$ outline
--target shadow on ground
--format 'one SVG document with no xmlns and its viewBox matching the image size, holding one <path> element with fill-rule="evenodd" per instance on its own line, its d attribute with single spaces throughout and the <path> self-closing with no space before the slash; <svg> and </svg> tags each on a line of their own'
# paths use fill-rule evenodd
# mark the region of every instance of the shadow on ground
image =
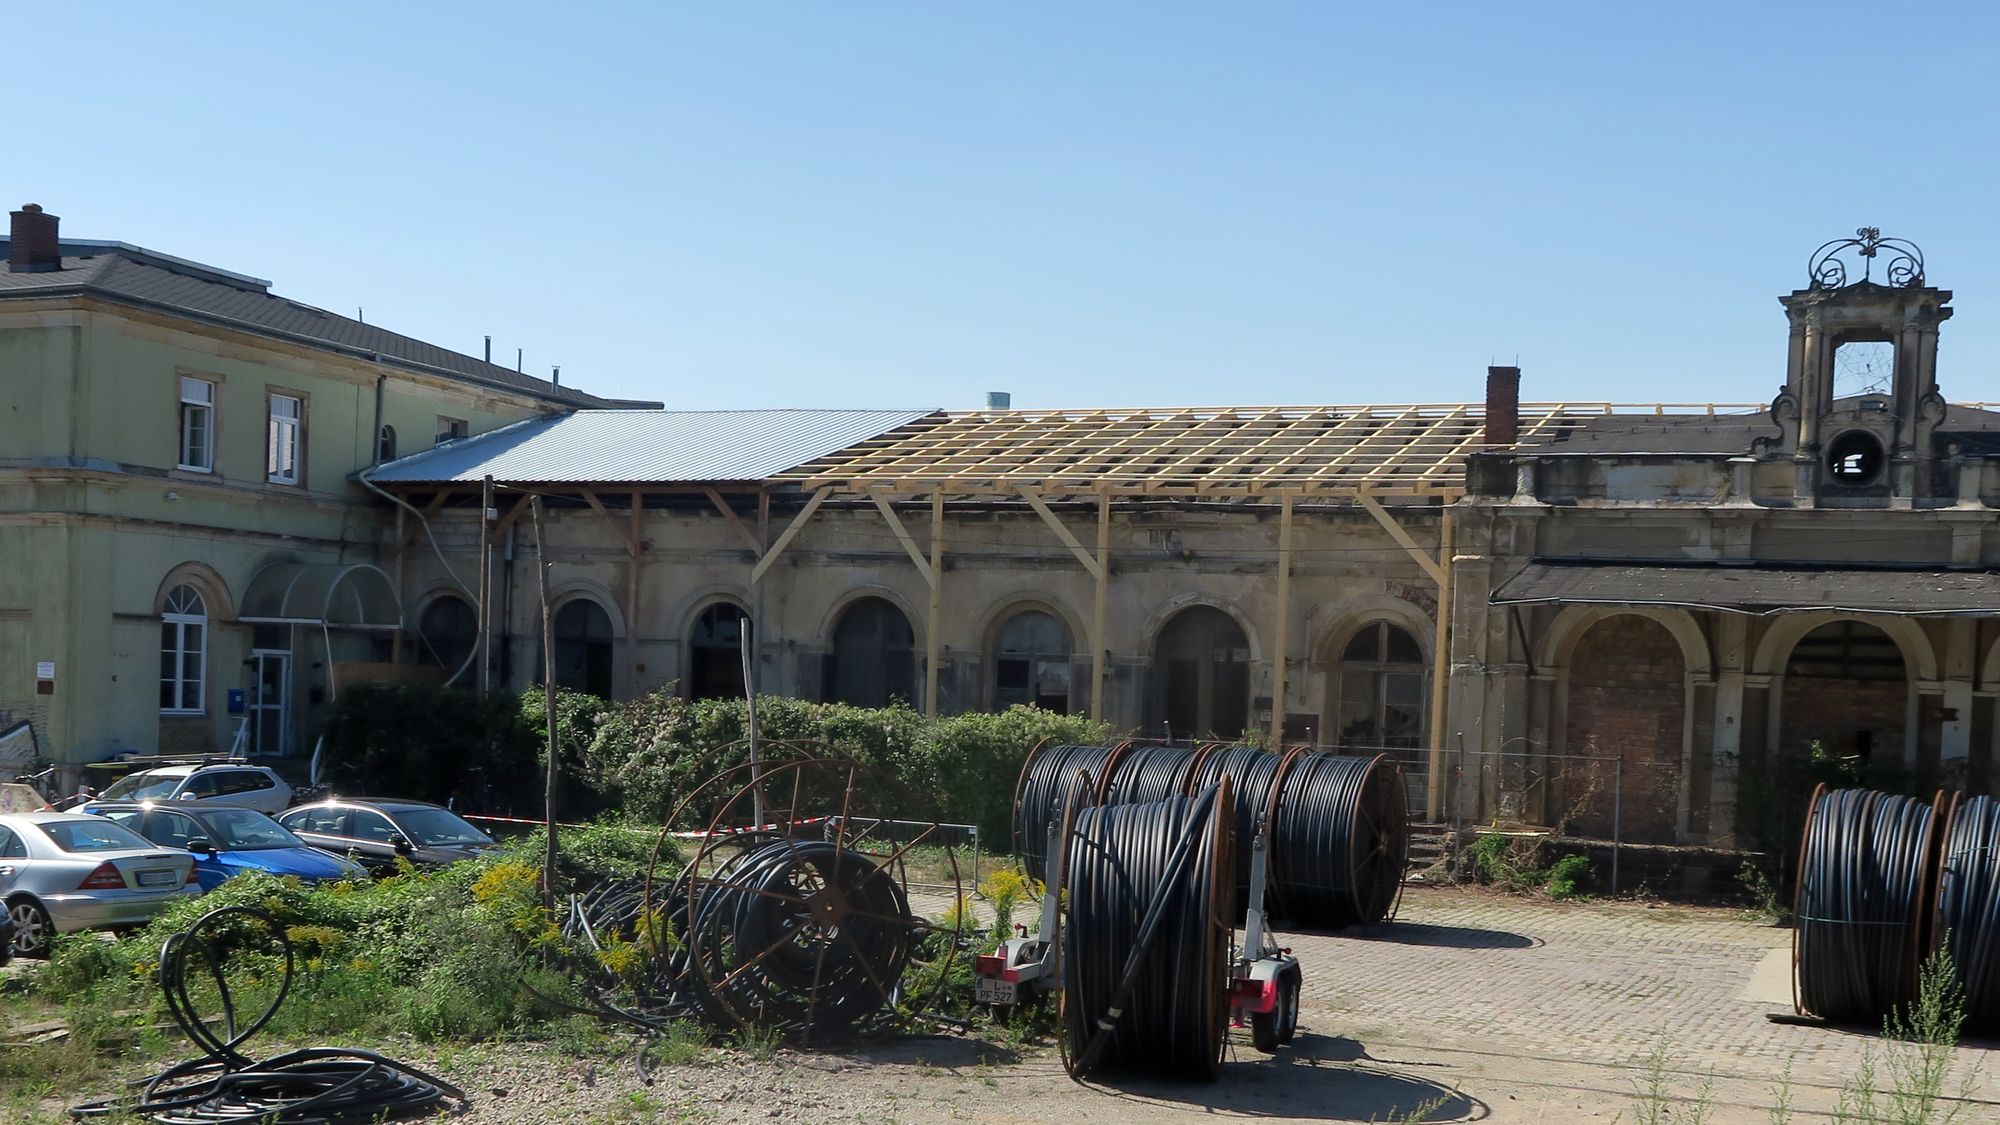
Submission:
<svg viewBox="0 0 2000 1125">
<path fill-rule="evenodd" d="M 1364 1046 L 1354 1040 L 1304 1034 L 1271 1057 L 1238 1048 L 1215 1083 L 1176 1083 L 1147 1079 L 1112 1079 L 1097 1087 L 1122 1100 L 1196 1106 L 1219 1116 L 1359 1122 L 1469 1122 L 1485 1120 L 1492 1112 L 1484 1102 L 1424 1078 L 1355 1063 L 1369 1058 Z"/>
<path fill-rule="evenodd" d="M 991 1066 L 1010 1065 L 1021 1061 L 1020 1052 L 1008 1047 L 969 1037 L 937 1035 L 907 1035 L 883 1043 L 862 1045 L 853 1049 L 852 1055 L 870 1062 L 927 1065 L 945 1069 L 984 1065 Z"/>
<path fill-rule="evenodd" d="M 1385 923 L 1328 933 L 1363 940 L 1387 942 L 1407 945 L 1459 949 L 1520 949 L 1540 947 L 1545 943 L 1540 939 L 1513 932 L 1479 928 L 1448 926 L 1419 923 Z"/>
</svg>

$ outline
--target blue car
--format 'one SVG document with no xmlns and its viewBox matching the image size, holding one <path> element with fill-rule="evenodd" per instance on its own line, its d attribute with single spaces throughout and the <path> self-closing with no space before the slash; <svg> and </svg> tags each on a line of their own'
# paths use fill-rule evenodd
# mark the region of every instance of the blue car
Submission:
<svg viewBox="0 0 2000 1125">
<path fill-rule="evenodd" d="M 77 811 L 104 816 L 134 830 L 152 843 L 186 849 L 195 855 L 195 879 L 204 893 L 235 875 L 250 871 L 295 876 L 309 883 L 367 877 L 364 867 L 336 855 L 309 845 L 264 813 L 248 808 L 155 803 L 93 801 L 80 806 Z"/>
</svg>

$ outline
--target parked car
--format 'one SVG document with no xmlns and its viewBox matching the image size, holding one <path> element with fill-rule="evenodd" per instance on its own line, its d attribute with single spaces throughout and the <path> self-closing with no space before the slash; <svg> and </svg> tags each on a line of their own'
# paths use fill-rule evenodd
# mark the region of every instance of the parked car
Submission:
<svg viewBox="0 0 2000 1125">
<path fill-rule="evenodd" d="M 498 846 L 489 836 L 443 807 L 423 802 L 404 800 L 335 800 L 291 808 L 278 816 L 276 820 L 311 845 L 355 857 L 371 867 L 392 868 L 399 856 L 421 864 L 439 864 L 474 858 Z"/>
<path fill-rule="evenodd" d="M 195 858 L 185 850 L 162 848 L 122 825 L 101 817 L 72 813 L 36 812 L 0 815 L 0 896 L 16 929 L 12 947 L 17 954 L 46 957 L 53 933 L 139 927 L 176 899 L 201 893 L 194 879 Z"/>
<path fill-rule="evenodd" d="M 204 764 L 194 763 L 153 767 L 130 774 L 98 793 L 98 799 L 109 801 L 166 801 L 247 807 L 273 815 L 289 807 L 293 799 L 293 790 L 282 778 L 266 767 L 233 762 Z"/>
<path fill-rule="evenodd" d="M 309 845 L 266 814 L 253 809 L 207 805 L 166 805 L 150 802 L 112 802 L 99 800 L 81 805 L 77 811 L 103 816 L 128 827 L 157 844 L 185 849 L 196 857 L 195 878 L 203 891 L 211 890 L 233 876 L 250 870 L 297 877 L 309 884 L 365 876 L 364 868 L 342 857 Z"/>
</svg>

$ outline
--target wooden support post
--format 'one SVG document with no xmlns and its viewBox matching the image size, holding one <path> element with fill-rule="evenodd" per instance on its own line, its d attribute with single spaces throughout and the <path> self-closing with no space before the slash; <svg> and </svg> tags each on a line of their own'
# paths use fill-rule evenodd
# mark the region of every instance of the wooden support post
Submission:
<svg viewBox="0 0 2000 1125">
<path fill-rule="evenodd" d="M 485 695 L 490 687 L 490 657 L 492 602 L 491 580 L 492 514 L 494 500 L 494 478 L 489 474 L 483 478 L 478 525 L 480 531 L 479 552 L 478 612 L 479 618 L 476 634 L 479 669 L 477 684 L 479 695 Z"/>
<path fill-rule="evenodd" d="M 754 587 L 806 524 L 832 491 L 831 486 L 818 489 L 754 567 L 749 583 Z"/>
<path fill-rule="evenodd" d="M 929 619 L 927 635 L 926 697 L 928 717 L 936 719 L 940 712 L 940 684 L 942 601 L 942 556 L 944 548 L 944 493 L 933 492 L 931 508 L 931 535 L 929 569 L 930 581 Z"/>
<path fill-rule="evenodd" d="M 641 695 L 637 681 L 639 663 L 641 630 L 640 626 L 641 568 L 642 564 L 644 496 L 634 491 L 630 496 L 629 531 L 629 569 L 627 581 L 627 628 L 628 666 L 630 670 L 628 688 L 633 696 Z"/>
<path fill-rule="evenodd" d="M 1366 489 L 1357 494 L 1358 501 L 1434 582 L 1441 584 L 1447 582 L 1443 567 L 1428 554 Z"/>
<path fill-rule="evenodd" d="M 1026 502 L 1032 507 L 1093 577 L 1101 576 L 1103 569 L 1101 562 L 1093 557 L 1061 522 L 1040 496 L 1028 489 L 1021 489 L 1020 493 Z"/>
<path fill-rule="evenodd" d="M 1275 751 L 1282 751 L 1284 743 L 1287 689 L 1287 668 L 1290 585 L 1292 565 L 1293 497 L 1289 492 L 1281 495 L 1276 592 L 1276 618 L 1274 632 L 1271 735 L 1269 746 Z"/>
<path fill-rule="evenodd" d="M 1440 509 L 1438 560 L 1438 601 L 1435 622 L 1430 719 L 1430 750 L 1427 771 L 1427 819 L 1435 823 L 1441 819 L 1444 778 L 1448 681 L 1450 665 L 1453 559 L 1455 548 L 1455 530 L 1453 513 L 1448 505 Z"/>
<path fill-rule="evenodd" d="M 540 496 L 529 497 L 533 510 L 544 665 L 543 670 L 544 707 L 547 718 L 545 792 L 546 839 L 542 880 L 543 903 L 545 908 L 553 907 L 557 852 L 557 789 L 558 767 L 557 718 L 559 694 L 555 684 L 555 653 L 553 641 L 552 611 L 549 593 L 549 566 L 546 556 Z"/>
<path fill-rule="evenodd" d="M 1107 493 L 1100 494 L 1097 527 L 1097 548 L 1092 626 L 1092 659 L 1091 716 L 1094 721 L 1102 721 L 1104 716 L 1104 694 L 1108 641 L 1106 630 L 1108 590 L 1111 496 Z"/>
<path fill-rule="evenodd" d="M 933 568 L 927 561 L 886 497 L 878 492 L 870 491 L 868 495 L 926 582 L 935 590 L 937 578 Z"/>
<path fill-rule="evenodd" d="M 767 541 L 762 535 L 753 532 L 742 520 L 717 489 L 711 486 L 704 486 L 703 490 L 717 511 L 723 516 L 733 529 L 750 547 L 754 556 L 761 558 Z M 760 527 L 768 517 L 768 494 L 762 494 L 760 505 Z"/>
</svg>

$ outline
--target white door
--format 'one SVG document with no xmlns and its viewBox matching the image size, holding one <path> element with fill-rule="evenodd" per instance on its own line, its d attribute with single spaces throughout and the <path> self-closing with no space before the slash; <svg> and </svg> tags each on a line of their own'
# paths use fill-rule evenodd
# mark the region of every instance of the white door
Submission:
<svg viewBox="0 0 2000 1125">
<path fill-rule="evenodd" d="M 251 655 L 252 679 L 250 694 L 250 753 L 258 755 L 281 755 L 289 753 L 291 748 L 290 722 L 291 700 L 291 653 L 277 650 L 253 650 Z"/>
</svg>

